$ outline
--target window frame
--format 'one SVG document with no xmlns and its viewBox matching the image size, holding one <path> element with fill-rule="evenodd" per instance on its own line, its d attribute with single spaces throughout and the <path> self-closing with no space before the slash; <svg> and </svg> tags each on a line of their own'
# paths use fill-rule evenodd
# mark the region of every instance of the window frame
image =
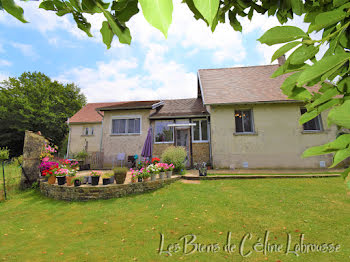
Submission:
<svg viewBox="0 0 350 262">
<path fill-rule="evenodd" d="M 83 126 L 83 129 L 82 136 L 94 136 L 94 126 L 91 127 L 87 126 Z M 87 130 L 87 134 L 86 132 Z"/>
<path fill-rule="evenodd" d="M 242 109 L 235 109 L 234 115 L 235 131 L 234 133 L 237 134 L 256 134 L 255 128 L 255 124 L 254 113 L 252 108 L 244 108 Z M 252 131 L 247 132 L 245 131 L 241 132 L 237 132 L 236 119 L 236 111 L 242 111 L 240 112 L 246 111 L 250 111 L 251 115 L 251 123 Z M 244 125 L 242 122 L 242 127 L 244 131 Z"/>
<path fill-rule="evenodd" d="M 314 118 L 303 124 L 302 125 L 302 133 L 319 133 L 324 131 L 323 123 L 322 121 L 322 117 L 320 113 L 319 115 L 318 115 Z M 308 123 L 310 121 L 314 121 L 312 120 L 317 119 L 318 123 L 318 124 L 320 128 L 319 130 L 305 130 L 304 124 Z M 304 107 L 300 107 L 299 109 L 300 115 L 301 116 L 304 114 L 300 111 L 302 110 L 306 110 L 305 114 L 307 111 L 308 110 Z"/>
<path fill-rule="evenodd" d="M 173 127 L 169 127 L 172 128 L 173 132 L 172 133 L 172 141 L 158 142 L 156 140 L 156 123 L 159 122 L 170 122 L 175 123 L 175 121 L 173 120 L 155 120 L 154 123 L 154 129 L 153 140 L 154 144 L 174 144 L 175 142 L 175 128 Z"/>
<path fill-rule="evenodd" d="M 115 136 L 120 136 L 137 135 L 141 135 L 142 133 L 142 116 L 140 115 L 122 115 L 118 116 L 112 116 L 111 118 L 111 122 L 110 135 Z M 126 120 L 125 131 L 127 132 L 123 133 L 113 133 L 113 120 Z M 128 133 L 129 123 L 128 119 L 139 119 L 140 121 L 140 129 L 139 133 Z"/>
<path fill-rule="evenodd" d="M 208 143 L 210 139 L 209 124 L 209 120 L 206 118 L 202 118 L 200 119 L 193 119 L 192 118 L 191 123 L 195 123 L 193 122 L 198 121 L 199 123 L 200 128 L 199 129 L 199 134 L 200 140 L 195 140 L 194 137 L 194 127 L 195 126 L 191 127 L 192 137 L 192 142 L 195 143 Z M 202 124 L 201 126 L 202 121 L 207 121 L 207 140 L 203 140 L 202 137 Z"/>
</svg>

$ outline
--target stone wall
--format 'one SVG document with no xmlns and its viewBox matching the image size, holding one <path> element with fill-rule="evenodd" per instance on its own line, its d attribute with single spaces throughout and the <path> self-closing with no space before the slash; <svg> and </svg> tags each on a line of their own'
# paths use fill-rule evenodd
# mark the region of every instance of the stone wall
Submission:
<svg viewBox="0 0 350 262">
<path fill-rule="evenodd" d="M 52 185 L 47 183 L 48 182 L 41 181 L 40 185 L 40 189 L 41 193 L 48 197 L 58 200 L 75 201 L 84 201 L 102 199 L 106 199 L 123 197 L 129 195 L 143 193 L 156 190 L 164 186 L 172 183 L 180 179 L 180 176 L 175 176 L 169 179 L 127 184 L 116 184 L 93 186 L 88 186 L 84 185 L 79 187 L 69 187 L 64 185 L 60 186 L 56 184 Z"/>
<path fill-rule="evenodd" d="M 162 154 L 168 147 L 173 146 L 175 145 L 172 143 L 162 143 L 160 144 L 153 144 L 153 157 L 156 157 L 161 158 Z"/>
<path fill-rule="evenodd" d="M 193 163 L 195 163 L 206 162 L 206 163 L 210 162 L 209 145 L 209 143 L 192 143 L 193 159 Z"/>
</svg>

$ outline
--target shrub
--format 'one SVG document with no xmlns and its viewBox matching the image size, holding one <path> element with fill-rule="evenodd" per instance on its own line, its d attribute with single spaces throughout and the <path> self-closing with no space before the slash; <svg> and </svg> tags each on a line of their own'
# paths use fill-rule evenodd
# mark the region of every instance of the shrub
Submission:
<svg viewBox="0 0 350 262">
<path fill-rule="evenodd" d="M 8 148 L 0 148 L 0 161 L 3 161 L 9 159 L 9 152 Z"/>
<path fill-rule="evenodd" d="M 128 168 L 124 167 L 117 167 L 113 169 L 114 175 L 122 175 L 127 174 L 128 170 Z"/>
<path fill-rule="evenodd" d="M 182 147 L 169 146 L 163 153 L 162 156 L 162 161 L 165 163 L 174 165 L 174 172 L 178 173 L 183 169 L 185 168 L 185 160 L 187 156 L 187 154 L 186 150 Z"/>
<path fill-rule="evenodd" d="M 126 167 L 117 167 L 113 169 L 115 179 L 117 184 L 124 184 L 125 180 L 128 170 Z"/>
<path fill-rule="evenodd" d="M 85 158 L 87 158 L 89 154 L 85 151 L 84 150 L 79 152 L 75 154 L 74 153 L 74 158 L 78 159 L 79 160 L 85 160 Z"/>
</svg>

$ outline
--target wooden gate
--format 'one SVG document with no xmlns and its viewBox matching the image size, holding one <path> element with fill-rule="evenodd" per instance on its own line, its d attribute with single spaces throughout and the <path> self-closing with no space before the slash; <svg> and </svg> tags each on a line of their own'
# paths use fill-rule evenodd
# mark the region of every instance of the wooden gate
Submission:
<svg viewBox="0 0 350 262">
<path fill-rule="evenodd" d="M 87 158 L 86 161 L 87 164 L 90 164 L 91 169 L 101 169 L 103 168 L 103 164 L 104 154 L 103 152 L 91 152 Z"/>
</svg>

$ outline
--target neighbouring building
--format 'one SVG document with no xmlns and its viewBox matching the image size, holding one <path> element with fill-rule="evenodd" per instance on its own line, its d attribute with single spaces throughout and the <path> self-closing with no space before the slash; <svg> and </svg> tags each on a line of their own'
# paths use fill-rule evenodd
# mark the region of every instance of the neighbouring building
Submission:
<svg viewBox="0 0 350 262">
<path fill-rule="evenodd" d="M 143 101 L 133 101 L 109 103 L 89 103 L 69 120 L 70 133 L 69 138 L 69 154 L 84 150 L 91 152 L 103 152 L 103 163 L 105 168 L 113 166 L 118 153 L 124 153 L 128 156 L 136 154 L 140 155 L 147 135 L 148 129 L 152 126 L 153 138 L 153 155 L 159 157 L 169 145 L 182 146 L 186 148 L 188 155 L 187 165 L 191 166 L 197 162 L 210 162 L 216 168 L 316 168 L 330 166 L 332 155 L 318 156 L 304 159 L 300 156 L 306 148 L 322 144 L 334 139 L 336 135 L 336 127 L 327 128 L 325 112 L 302 126 L 298 123 L 299 116 L 305 112 L 304 103 L 300 101 L 290 100 L 281 92 L 280 87 L 286 76 L 280 76 L 271 80 L 270 76 L 280 65 L 261 66 L 241 67 L 217 69 L 204 69 L 198 71 L 198 94 L 196 98 Z"/>
</svg>

